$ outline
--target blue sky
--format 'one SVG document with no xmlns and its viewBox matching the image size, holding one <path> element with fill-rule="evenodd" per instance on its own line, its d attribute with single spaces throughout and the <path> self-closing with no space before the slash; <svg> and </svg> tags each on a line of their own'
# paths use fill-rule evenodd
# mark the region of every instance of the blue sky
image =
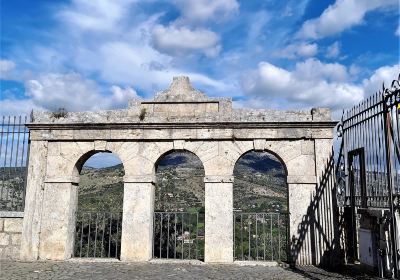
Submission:
<svg viewBox="0 0 400 280">
<path fill-rule="evenodd" d="M 292 109 L 308 109 L 314 107 L 331 107 L 337 117 L 339 111 L 356 103 L 381 88 L 382 82 L 389 83 L 399 74 L 399 9 L 397 0 L 289 0 L 285 1 L 191 0 L 160 1 L 106 0 L 38 1 L 15 0 L 1 1 L 0 100 L 0 114 L 28 113 L 31 109 L 52 110 L 63 107 L 71 111 L 125 108 L 130 98 L 152 98 L 156 91 L 166 88 L 174 75 L 188 75 L 195 86 L 211 96 L 232 97 L 236 107 Z"/>
</svg>

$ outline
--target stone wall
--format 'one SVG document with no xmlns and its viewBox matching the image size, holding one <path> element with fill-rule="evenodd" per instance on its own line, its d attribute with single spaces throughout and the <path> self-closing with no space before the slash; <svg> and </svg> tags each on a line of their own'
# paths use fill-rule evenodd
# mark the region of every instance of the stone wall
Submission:
<svg viewBox="0 0 400 280">
<path fill-rule="evenodd" d="M 20 248 L 21 240 L 22 227 L 23 217 L 8 217 L 6 218 L 0 218 L 0 259 L 19 259 Z"/>
</svg>

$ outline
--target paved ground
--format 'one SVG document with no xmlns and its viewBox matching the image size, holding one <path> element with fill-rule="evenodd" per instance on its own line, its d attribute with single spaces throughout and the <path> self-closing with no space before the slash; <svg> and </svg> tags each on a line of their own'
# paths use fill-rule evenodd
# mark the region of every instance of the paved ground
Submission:
<svg viewBox="0 0 400 280">
<path fill-rule="evenodd" d="M 132 263 L 110 262 L 84 262 L 80 261 L 46 262 L 37 262 L 33 263 L 25 262 L 0 261 L 0 279 L 39 279 L 43 280 L 52 279 L 94 279 L 98 280 L 105 279 L 214 279 L 323 279 L 373 279 L 361 276 L 345 276 L 337 273 L 327 272 L 318 268 L 312 267 L 303 267 L 293 270 L 287 267 L 246 266 L 232 265 L 207 265 L 172 263 Z"/>
</svg>

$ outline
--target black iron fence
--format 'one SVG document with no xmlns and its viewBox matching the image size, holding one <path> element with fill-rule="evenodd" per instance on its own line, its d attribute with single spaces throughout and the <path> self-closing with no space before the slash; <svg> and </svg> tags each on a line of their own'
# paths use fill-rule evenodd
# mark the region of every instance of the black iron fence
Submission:
<svg viewBox="0 0 400 280">
<path fill-rule="evenodd" d="M 235 213 L 233 218 L 234 222 L 234 259 L 242 261 L 288 261 L 288 214 L 280 213 Z"/>
<path fill-rule="evenodd" d="M 78 212 L 76 219 L 76 233 L 74 245 L 74 257 L 85 258 L 120 258 L 121 239 L 122 217 L 122 213 L 98 212 Z"/>
<path fill-rule="evenodd" d="M 29 138 L 29 132 L 25 124 L 27 121 L 27 116 L 1 116 L 0 141 L 0 176 L 1 180 L 0 187 L 0 211 L 24 211 L 24 200 L 27 170 L 27 158 L 29 146 L 28 144 Z"/>
<path fill-rule="evenodd" d="M 338 161 L 338 200 L 343 208 L 342 212 L 343 222 L 347 228 L 345 241 L 348 255 L 348 260 L 353 261 L 358 259 L 358 251 L 359 245 L 357 233 L 360 226 L 360 213 L 371 213 L 376 210 L 386 214 L 380 218 L 379 223 L 386 224 L 382 229 L 386 228 L 388 236 L 383 239 L 388 241 L 388 248 L 379 248 L 379 256 L 387 255 L 390 261 L 393 273 L 398 278 L 399 264 L 399 242 L 400 238 L 397 225 L 400 214 L 400 126 L 399 118 L 400 102 L 400 77 L 394 81 L 390 88 L 383 87 L 382 91 L 376 93 L 343 114 L 342 120 L 338 128 L 338 134 L 342 137 L 341 152 Z"/>
<path fill-rule="evenodd" d="M 178 212 L 155 212 L 154 215 L 153 254 L 153 258 L 176 259 L 191 259 L 204 260 L 204 213 Z"/>
</svg>

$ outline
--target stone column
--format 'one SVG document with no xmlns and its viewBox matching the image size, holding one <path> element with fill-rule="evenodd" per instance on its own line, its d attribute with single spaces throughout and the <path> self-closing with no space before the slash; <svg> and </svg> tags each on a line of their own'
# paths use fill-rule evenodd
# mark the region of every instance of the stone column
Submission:
<svg viewBox="0 0 400 280">
<path fill-rule="evenodd" d="M 205 262 L 210 263 L 229 263 L 233 262 L 233 176 L 206 176 L 204 180 L 205 182 Z"/>
<path fill-rule="evenodd" d="M 301 265 L 307 265 L 315 263 L 315 236 L 314 225 L 315 215 L 313 205 L 313 200 L 315 195 L 316 185 L 314 176 L 314 183 L 308 182 L 294 182 L 288 181 L 289 203 L 289 211 L 290 215 L 289 222 L 289 234 L 288 238 L 290 241 L 290 259 L 295 263 Z M 289 176 L 287 180 L 291 180 Z"/>
<path fill-rule="evenodd" d="M 68 259 L 73 256 L 73 252 L 75 232 L 76 212 L 78 195 L 77 194 L 78 183 L 71 183 L 71 180 L 64 180 L 60 179 L 55 182 L 46 181 L 43 200 L 42 217 L 42 223 L 40 236 L 39 259 L 60 260 Z"/>
<path fill-rule="evenodd" d="M 125 176 L 124 179 L 123 216 L 122 226 L 121 249 L 121 261 L 149 261 L 152 257 L 153 235 L 153 223 L 155 182 L 154 176 Z"/>
<path fill-rule="evenodd" d="M 24 215 L 21 241 L 20 258 L 21 260 L 30 261 L 37 260 L 39 255 L 39 238 L 42 209 L 43 193 L 47 161 L 47 141 L 31 141 L 30 147 L 28 169 L 27 185 L 26 187 Z"/>
</svg>

